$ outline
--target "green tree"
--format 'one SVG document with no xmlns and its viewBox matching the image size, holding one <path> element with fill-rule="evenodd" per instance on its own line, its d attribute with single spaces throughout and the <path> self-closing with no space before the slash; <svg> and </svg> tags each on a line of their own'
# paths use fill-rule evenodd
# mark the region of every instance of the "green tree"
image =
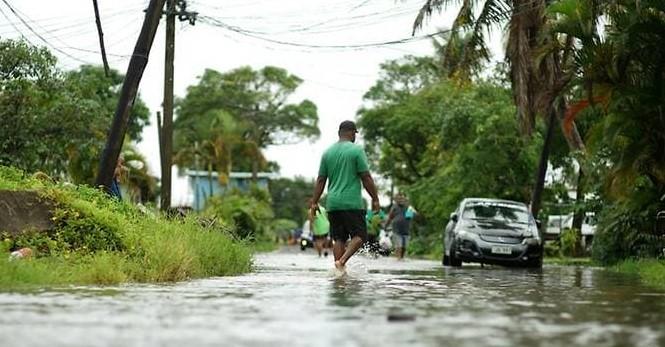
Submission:
<svg viewBox="0 0 665 347">
<path fill-rule="evenodd" d="M 65 74 L 65 81 L 69 90 L 74 93 L 80 99 L 88 103 L 93 103 L 96 109 L 103 110 L 105 118 L 111 119 L 115 110 L 119 96 L 120 89 L 124 80 L 124 75 L 113 69 L 109 70 L 109 75 L 107 78 L 103 66 L 83 65 L 77 70 L 70 71 Z M 150 112 L 144 101 L 140 97 L 135 100 L 130 114 L 129 123 L 127 131 L 130 139 L 134 141 L 140 141 L 143 128 L 149 124 Z"/>
<path fill-rule="evenodd" d="M 655 212 L 665 209 L 665 134 L 665 121 L 662 116 L 665 97 L 665 48 L 660 44 L 665 38 L 665 3 L 658 1 L 617 0 L 609 2 L 554 1 L 548 10 L 555 21 L 552 30 L 554 34 L 578 42 L 571 49 L 570 54 L 573 58 L 565 68 L 574 76 L 570 96 L 574 99 L 564 122 L 566 128 L 574 119 L 584 121 L 596 116 L 595 122 L 591 122 L 588 138 L 590 153 L 584 160 L 584 165 L 590 176 L 591 188 L 597 198 L 589 203 L 600 212 L 599 226 L 593 248 L 594 257 L 601 262 L 611 263 L 629 256 L 655 256 L 661 253 L 665 240 L 652 234 Z M 600 28 L 600 21 L 607 23 Z"/>
<path fill-rule="evenodd" d="M 416 88 L 403 89 L 404 83 L 391 83 L 391 81 L 409 80 L 425 72 L 414 69 L 394 69 L 400 64 L 395 62 L 382 65 L 395 73 L 382 74 L 383 80 L 377 81 L 376 86 L 382 86 L 371 90 L 390 90 L 385 93 L 367 94 L 370 103 L 358 112 L 358 124 L 362 128 L 364 140 L 375 170 L 392 178 L 399 188 L 409 193 L 411 201 L 427 222 L 426 234 L 418 237 L 431 241 L 431 235 L 438 235 L 443 224 L 460 199 L 471 196 L 504 198 L 525 201 L 529 198 L 529 182 L 536 164 L 537 148 L 541 144 L 539 134 L 530 139 L 520 136 L 519 127 L 509 89 L 491 81 L 469 82 L 462 85 L 445 77 L 434 77 Z M 410 57 L 401 64 L 409 64 Z M 394 91 L 384 87 L 393 85 Z"/>
<path fill-rule="evenodd" d="M 83 66 L 78 70 L 64 73 L 57 68 L 55 57 L 46 49 L 32 46 L 23 41 L 0 40 L 0 136 L 0 164 L 14 166 L 30 172 L 43 171 L 53 176 L 71 179 L 77 183 L 92 183 L 99 157 L 113 113 L 113 109 L 119 93 L 118 87 L 124 78 L 113 70 L 111 79 L 105 78 L 101 67 Z M 147 123 L 148 111 L 141 100 L 137 98 L 131 134 L 138 136 L 143 126 Z"/>
<path fill-rule="evenodd" d="M 15 166 L 31 172 L 40 170 L 53 174 L 62 174 L 66 168 L 64 155 L 54 150 L 54 139 L 48 136 L 49 128 L 57 128 L 59 122 L 56 117 L 46 122 L 49 117 L 49 110 L 55 109 L 60 102 L 63 83 L 61 74 L 56 67 L 56 59 L 47 49 L 31 46 L 24 41 L 0 40 L 0 101 L 0 165 Z"/>
<path fill-rule="evenodd" d="M 222 73 L 207 68 L 197 85 L 190 86 L 185 97 L 177 102 L 177 116 L 175 127 L 176 134 L 184 124 L 200 122 L 207 123 L 206 116 L 211 111 L 220 110 L 231 114 L 240 125 L 242 139 L 242 149 L 251 165 L 254 174 L 268 164 L 261 152 L 269 145 L 288 143 L 308 138 L 313 139 L 319 135 L 317 110 L 315 104 L 307 99 L 295 104 L 289 103 L 288 99 L 302 82 L 300 78 L 280 68 L 268 66 L 257 71 L 249 67 L 243 67 Z"/>
<path fill-rule="evenodd" d="M 212 171 L 217 171 L 220 185 L 224 185 L 228 183 L 230 171 L 233 165 L 234 152 L 241 148 L 245 142 L 242 137 L 243 127 L 227 111 L 217 109 L 206 112 L 202 117 L 177 119 L 175 128 L 179 130 L 175 134 L 174 146 L 175 150 L 174 162 L 180 166 L 207 170 L 211 184 Z"/>
<path fill-rule="evenodd" d="M 272 207 L 276 218 L 285 219 L 295 221 L 298 225 L 302 225 L 305 221 L 307 217 L 308 200 L 311 196 L 314 184 L 312 180 L 307 180 L 301 176 L 294 179 L 282 178 L 270 181 L 269 189 L 272 199 Z"/>
<path fill-rule="evenodd" d="M 451 29 L 451 37 L 443 56 L 458 62 L 452 75 L 468 80 L 480 62 L 487 62 L 490 58 L 487 35 L 498 26 L 505 25 L 506 47 L 506 59 L 508 63 L 513 96 L 520 127 L 524 134 L 531 135 L 536 128 L 536 121 L 538 114 L 547 120 L 547 134 L 551 134 L 557 119 L 563 118 L 567 108 L 566 99 L 562 97 L 562 91 L 567 87 L 572 75 L 562 74 L 561 67 L 570 58 L 567 53 L 575 43 L 571 40 L 565 41 L 561 49 L 547 50 L 542 46 L 558 46 L 559 42 L 548 33 L 547 29 L 550 24 L 545 15 L 548 0 L 470 0 L 461 2 L 461 6 Z M 531 200 L 531 211 L 537 216 L 540 206 L 549 154 L 551 135 L 546 135 L 541 155 Z M 430 16 L 433 11 L 457 5 L 459 1 L 443 0 L 425 0 L 414 24 L 414 31 L 420 27 L 426 17 Z M 584 150 L 584 145 L 574 123 L 571 123 L 571 130 L 564 133 L 570 145 L 577 150 Z M 456 38 L 461 34 L 468 35 L 462 46 Z"/>
</svg>

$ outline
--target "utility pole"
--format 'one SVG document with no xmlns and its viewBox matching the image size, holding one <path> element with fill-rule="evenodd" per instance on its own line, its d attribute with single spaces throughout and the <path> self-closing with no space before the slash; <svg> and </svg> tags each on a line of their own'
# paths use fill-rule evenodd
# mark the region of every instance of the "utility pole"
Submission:
<svg viewBox="0 0 665 347">
<path fill-rule="evenodd" d="M 162 211 L 167 211 L 171 205 L 171 197 L 172 177 L 171 173 L 173 145 L 173 134 L 174 64 L 175 30 L 175 19 L 177 15 L 180 21 L 188 20 L 193 25 L 196 19 L 197 13 L 186 11 L 186 0 L 166 0 L 166 33 L 165 56 L 164 92 L 163 107 L 163 121 L 161 125 L 157 124 L 160 135 L 161 177 L 161 207 Z"/>
<path fill-rule="evenodd" d="M 150 51 L 161 16 L 163 7 L 166 0 L 150 0 L 142 27 L 138 38 L 126 73 L 118 103 L 114 114 L 114 118 L 108 136 L 107 141 L 100 160 L 96 182 L 96 186 L 102 186 L 109 192 L 117 162 L 122 146 L 128 125 L 129 117 L 138 89 L 139 84 L 148 61 Z"/>
<path fill-rule="evenodd" d="M 166 32 L 165 55 L 164 97 L 163 102 L 163 119 L 161 131 L 161 146 L 160 154 L 162 155 L 161 162 L 161 210 L 166 211 L 170 208 L 171 202 L 171 187 L 172 179 L 171 175 L 172 159 L 172 136 L 173 106 L 174 62 L 175 28 L 175 0 L 166 0 Z"/>
</svg>

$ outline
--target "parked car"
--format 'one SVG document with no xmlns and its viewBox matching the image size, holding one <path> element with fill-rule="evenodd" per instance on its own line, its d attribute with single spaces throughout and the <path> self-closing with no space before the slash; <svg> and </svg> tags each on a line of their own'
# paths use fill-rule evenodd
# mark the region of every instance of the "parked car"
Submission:
<svg viewBox="0 0 665 347">
<path fill-rule="evenodd" d="M 543 245 L 537 222 L 533 217 L 525 204 L 513 201 L 494 199 L 468 198 L 461 201 L 456 210 L 452 214 L 444 232 L 444 246 L 443 265 L 461 266 L 463 262 L 477 262 L 485 264 L 510 265 L 533 267 L 542 267 Z"/>
</svg>

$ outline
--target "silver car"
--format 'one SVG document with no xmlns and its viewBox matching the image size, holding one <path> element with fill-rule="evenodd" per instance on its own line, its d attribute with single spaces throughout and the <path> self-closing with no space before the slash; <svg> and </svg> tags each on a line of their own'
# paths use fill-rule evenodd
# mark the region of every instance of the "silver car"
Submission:
<svg viewBox="0 0 665 347">
<path fill-rule="evenodd" d="M 538 224 L 525 204 L 516 201 L 493 199 L 469 198 L 463 200 L 452 214 L 444 232 L 444 246 L 443 265 L 456 266 L 461 266 L 463 262 L 477 262 L 483 264 L 512 265 L 532 267 L 541 267 L 543 256 L 543 243 L 538 228 Z"/>
</svg>

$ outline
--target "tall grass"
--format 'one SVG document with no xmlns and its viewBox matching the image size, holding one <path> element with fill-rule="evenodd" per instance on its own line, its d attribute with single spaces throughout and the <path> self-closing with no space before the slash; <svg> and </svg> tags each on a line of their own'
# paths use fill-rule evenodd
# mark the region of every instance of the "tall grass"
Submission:
<svg viewBox="0 0 665 347">
<path fill-rule="evenodd" d="M 661 259 L 642 259 L 640 260 L 626 260 L 621 262 L 613 268 L 620 272 L 639 275 L 641 281 L 648 285 L 665 289 L 665 260 Z"/>
<path fill-rule="evenodd" d="M 88 284 L 114 284 L 126 282 L 152 282 L 179 281 L 197 277 L 231 275 L 246 272 L 251 269 L 251 253 L 249 247 L 242 242 L 235 240 L 229 228 L 224 226 L 203 227 L 195 218 L 170 220 L 157 213 L 142 211 L 130 204 L 112 199 L 96 189 L 82 186 L 61 185 L 24 176 L 20 171 L 0 166 L 0 189 L 19 190 L 36 190 L 42 196 L 55 202 L 56 206 L 54 216 L 55 230 L 47 234 L 30 234 L 17 238 L 10 238 L 6 233 L 0 245 L 0 289 L 34 285 Z M 28 246 L 38 251 L 35 259 L 8 260 L 8 250 L 19 247 Z"/>
</svg>

